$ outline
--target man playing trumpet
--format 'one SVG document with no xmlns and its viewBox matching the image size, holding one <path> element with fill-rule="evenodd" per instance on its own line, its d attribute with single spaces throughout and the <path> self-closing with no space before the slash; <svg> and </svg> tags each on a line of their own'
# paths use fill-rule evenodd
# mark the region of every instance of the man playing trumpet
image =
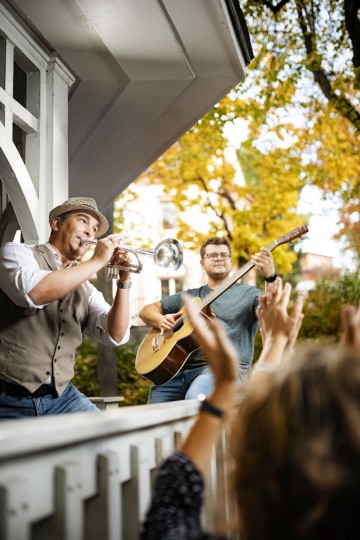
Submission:
<svg viewBox="0 0 360 540">
<path fill-rule="evenodd" d="M 107 220 L 98 210 L 94 199 L 86 197 L 73 197 L 53 209 L 48 216 L 51 232 L 48 243 L 33 246 L 12 242 L 5 244 L 0 251 L 0 297 L 2 309 L 0 319 L 0 419 L 57 414 L 99 410 L 70 383 L 74 373 L 75 350 L 82 343 L 82 333 L 86 329 L 94 339 L 107 345 L 119 346 L 129 340 L 129 289 L 131 285 L 128 271 L 122 269 L 119 274 L 116 294 L 111 307 L 105 300 L 103 295 L 87 280 L 110 262 L 115 265 L 127 263 L 127 255 L 117 247 L 123 235 L 113 234 L 99 240 L 90 259 L 82 263 L 77 262 L 88 248 L 85 241 L 92 243 L 106 232 L 109 226 Z"/>
</svg>

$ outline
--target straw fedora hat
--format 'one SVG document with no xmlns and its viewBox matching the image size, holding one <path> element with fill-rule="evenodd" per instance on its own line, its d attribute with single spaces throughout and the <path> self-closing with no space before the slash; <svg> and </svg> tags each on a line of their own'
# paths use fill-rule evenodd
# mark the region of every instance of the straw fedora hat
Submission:
<svg viewBox="0 0 360 540">
<path fill-rule="evenodd" d="M 93 198 L 87 197 L 73 197 L 68 199 L 61 204 L 50 211 L 49 216 L 49 223 L 51 228 L 52 220 L 66 213 L 80 210 L 84 210 L 84 212 L 93 215 L 98 220 L 99 224 L 99 228 L 95 237 L 99 237 L 106 233 L 109 227 L 109 224 L 105 216 L 99 212 L 97 206 L 96 202 Z"/>
</svg>

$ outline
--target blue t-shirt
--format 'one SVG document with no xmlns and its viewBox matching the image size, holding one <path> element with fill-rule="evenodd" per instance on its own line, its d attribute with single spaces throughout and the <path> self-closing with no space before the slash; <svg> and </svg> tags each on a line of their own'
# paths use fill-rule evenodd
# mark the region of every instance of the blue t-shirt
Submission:
<svg viewBox="0 0 360 540">
<path fill-rule="evenodd" d="M 247 373 L 252 362 L 254 349 L 254 340 L 258 327 L 258 323 L 256 315 L 256 309 L 259 301 L 259 297 L 262 293 L 259 288 L 241 283 L 235 283 L 215 300 L 211 303 L 210 307 L 218 319 L 222 321 L 228 334 L 238 353 L 239 357 L 241 374 Z M 183 307 L 182 295 L 182 291 L 173 295 L 166 297 L 161 300 L 162 311 L 164 315 L 178 312 Z M 198 367 L 207 364 L 200 348 L 190 354 L 183 368 Z M 198 288 L 190 289 L 185 292 L 191 296 L 203 299 L 208 295 L 214 291 L 205 285 Z"/>
</svg>

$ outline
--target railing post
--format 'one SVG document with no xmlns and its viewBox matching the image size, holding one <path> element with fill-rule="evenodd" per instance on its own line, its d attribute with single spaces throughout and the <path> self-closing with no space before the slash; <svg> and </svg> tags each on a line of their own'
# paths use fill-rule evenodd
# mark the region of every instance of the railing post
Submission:
<svg viewBox="0 0 360 540">
<path fill-rule="evenodd" d="M 149 445 L 143 443 L 139 443 L 130 447 L 131 475 L 131 479 L 124 494 L 124 518 L 123 522 L 124 528 L 124 539 L 129 540 L 138 540 L 139 532 L 139 526 L 143 520 L 146 512 L 151 495 L 150 474 L 152 466 L 149 459 Z"/>
<path fill-rule="evenodd" d="M 55 520 L 54 535 L 51 539 L 58 540 L 83 540 L 83 513 L 81 493 L 82 489 L 82 482 L 79 464 L 75 463 L 64 463 L 56 468 L 55 475 Z"/>
<path fill-rule="evenodd" d="M 30 526 L 28 518 L 29 502 L 29 488 L 27 484 L 24 480 L 15 478 L 10 480 L 0 488 L 0 540 L 10 540 L 14 539 L 21 540 L 30 540 Z"/>
<path fill-rule="evenodd" d="M 97 466 L 97 495 L 86 503 L 85 527 L 85 536 L 86 540 L 121 540 L 121 532 L 122 512 L 120 494 L 120 480 L 119 457 L 117 453 L 110 451 L 98 455 Z"/>
</svg>

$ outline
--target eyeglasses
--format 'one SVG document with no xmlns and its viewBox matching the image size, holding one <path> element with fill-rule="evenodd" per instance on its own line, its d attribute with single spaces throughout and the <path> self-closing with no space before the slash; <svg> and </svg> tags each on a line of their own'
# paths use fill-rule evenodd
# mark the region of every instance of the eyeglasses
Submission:
<svg viewBox="0 0 360 540">
<path fill-rule="evenodd" d="M 213 261 L 218 260 L 216 259 L 221 259 L 225 260 L 230 258 L 231 256 L 230 254 L 225 252 L 220 253 L 216 253 L 215 252 L 207 254 L 206 255 L 205 253 L 204 258 L 207 258 Z"/>
</svg>

